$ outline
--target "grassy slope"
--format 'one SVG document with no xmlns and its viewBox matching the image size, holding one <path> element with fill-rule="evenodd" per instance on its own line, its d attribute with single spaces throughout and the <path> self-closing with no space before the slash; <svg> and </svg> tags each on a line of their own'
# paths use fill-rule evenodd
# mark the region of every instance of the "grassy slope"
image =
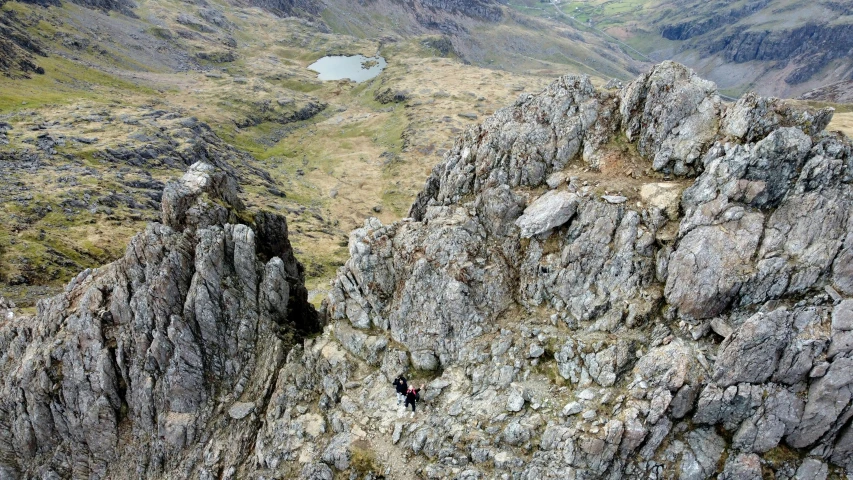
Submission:
<svg viewBox="0 0 853 480">
<path fill-rule="evenodd" d="M 100 153 L 109 148 L 145 149 L 147 138 L 174 131 L 183 118 L 195 117 L 209 124 L 220 138 L 251 154 L 259 166 L 271 173 L 285 197 L 272 195 L 265 186 L 254 181 L 244 187 L 248 204 L 287 214 L 299 258 L 307 265 L 308 283 L 317 302 L 338 265 L 347 258 L 347 233 L 373 214 L 386 223 L 402 217 L 431 169 L 465 127 L 513 101 L 521 91 L 538 91 L 560 73 L 599 73 L 596 83 L 608 76 L 626 76 L 616 56 L 608 60 L 606 42 L 579 42 L 578 31 L 560 30 L 537 34 L 537 26 L 566 24 L 571 19 L 548 19 L 550 4 L 511 4 L 514 9 L 539 12 L 540 20 L 508 15 L 503 23 L 490 29 L 473 22 L 470 51 L 481 54 L 484 63 L 513 69 L 504 71 L 463 64 L 451 54 L 447 59 L 429 46 L 421 32 L 370 30 L 368 22 L 341 21 L 340 12 L 326 15 L 339 20 L 335 33 L 322 34 L 302 20 L 276 18 L 258 10 L 209 5 L 224 12 L 228 26 L 190 27 L 176 23 L 178 12 L 198 16 L 198 8 L 176 0 L 139 1 L 138 20 L 86 11 L 76 6 L 46 9 L 12 2 L 5 5 L 32 19 L 33 33 L 52 48 L 51 57 L 38 59 L 48 72 L 31 80 L 0 79 L 0 120 L 12 123 L 11 148 L 34 152 L 37 136 L 46 131 L 56 136 L 98 138 L 92 145 L 68 141 L 37 170 L 16 169 L 9 181 L 21 187 L 2 196 L 0 239 L 0 294 L 24 301 L 43 294 L 45 289 L 29 286 L 9 287 L 9 279 L 28 270 L 38 286 L 57 289 L 82 268 L 96 266 L 119 256 L 130 237 L 158 212 L 124 206 L 88 208 L 67 207 L 67 200 L 97 198 L 116 192 L 145 203 L 145 191 L 126 187 L 132 179 L 163 181 L 179 176 L 183 168 L 156 163 L 133 168 L 104 161 Z M 388 59 L 388 68 L 378 78 L 362 83 L 320 82 L 304 67 L 327 53 L 378 53 Z M 284 125 L 276 117 L 303 107 L 312 101 L 327 104 L 327 108 L 314 118 Z M 193 58 L 196 53 L 226 50 L 233 38 L 236 61 L 218 64 Z M 382 105 L 374 99 L 376 91 L 389 89 L 408 92 L 407 103 Z M 63 41 L 76 36 L 98 38 L 83 49 L 65 47 Z M 154 109 L 174 113 L 175 120 L 145 119 Z M 404 14 L 388 9 L 388 21 L 404 26 Z M 136 38 L 119 36 L 135 21 Z M 82 172 L 74 185 L 67 182 L 67 171 Z M 85 30 L 88 23 L 98 26 L 101 36 Z M 846 129 L 844 113 L 832 124 Z M 385 34 L 382 43 L 362 37 Z M 475 113 L 477 120 L 461 117 L 459 113 Z"/>
<path fill-rule="evenodd" d="M 347 233 L 372 214 L 387 222 L 402 217 L 440 154 L 471 120 L 455 115 L 461 111 L 485 115 L 515 98 L 521 89 L 536 90 L 550 81 L 551 77 L 494 72 L 440 57 L 418 37 L 385 44 L 338 34 L 318 34 L 315 28 L 298 20 L 276 18 L 255 9 L 222 9 L 232 27 L 199 33 L 174 21 L 186 4 L 168 0 L 152 0 L 139 3 L 139 52 L 124 43 L 102 41 L 82 49 L 66 48 L 62 40 L 90 35 L 80 25 L 90 13 L 101 30 L 123 27 L 126 17 L 87 12 L 75 6 L 45 9 L 12 2 L 5 5 L 35 20 L 34 33 L 51 48 L 51 56 L 39 59 L 47 74 L 28 80 L 0 79 L 0 120 L 11 123 L 11 149 L 36 152 L 37 137 L 46 132 L 67 141 L 38 170 L 6 168 L 21 188 L 3 197 L 0 212 L 0 269 L 3 273 L 0 295 L 26 302 L 62 285 L 82 268 L 97 266 L 120 255 L 130 237 L 158 214 L 155 210 L 101 206 L 94 200 L 118 192 L 145 203 L 145 192 L 125 186 L 133 179 L 164 181 L 181 174 L 181 168 L 154 163 L 137 168 L 112 164 L 101 157 L 108 148 L 144 149 L 150 144 L 140 138 L 156 136 L 158 131 L 171 132 L 181 118 L 195 117 L 209 124 L 222 139 L 254 155 L 259 165 L 271 173 L 287 198 L 271 195 L 263 185 L 247 185 L 245 195 L 252 206 L 284 212 L 288 216 L 299 257 L 307 266 L 309 286 L 321 292 L 347 255 Z M 389 67 L 380 77 L 362 84 L 319 81 L 304 67 L 326 53 L 374 53 L 379 51 L 389 60 Z M 236 61 L 220 64 L 199 61 L 202 70 L 177 71 L 169 66 L 197 52 L 218 49 L 227 36 L 236 39 Z M 326 103 L 326 110 L 309 120 L 284 125 L 263 115 L 264 103 L 284 112 L 297 109 L 312 101 Z M 373 98 L 376 90 L 389 88 L 409 91 L 409 103 L 382 105 Z M 157 110 L 173 112 L 179 120 L 148 120 L 145 114 Z M 9 286 L 9 281 L 24 272 L 34 285 Z M 262 118 L 259 124 L 239 129 L 236 125 L 253 115 Z M 94 208 L 67 205 L 68 200 L 83 200 Z M 96 138 L 91 145 L 70 140 L 74 137 Z M 76 182 L 67 182 L 67 171 L 76 172 Z"/>
</svg>

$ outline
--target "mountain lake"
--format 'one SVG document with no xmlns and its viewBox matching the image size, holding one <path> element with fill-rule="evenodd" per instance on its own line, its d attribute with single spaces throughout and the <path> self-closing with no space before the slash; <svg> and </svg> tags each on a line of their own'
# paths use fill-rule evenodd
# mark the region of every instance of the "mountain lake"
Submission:
<svg viewBox="0 0 853 480">
<path fill-rule="evenodd" d="M 384 58 L 380 56 L 372 57 L 366 57 L 362 55 L 354 55 L 352 56 L 326 56 L 309 65 L 308 69 L 319 73 L 318 78 L 325 81 L 345 79 L 349 79 L 359 83 L 363 81 L 371 79 L 379 75 L 387 64 Z"/>
</svg>

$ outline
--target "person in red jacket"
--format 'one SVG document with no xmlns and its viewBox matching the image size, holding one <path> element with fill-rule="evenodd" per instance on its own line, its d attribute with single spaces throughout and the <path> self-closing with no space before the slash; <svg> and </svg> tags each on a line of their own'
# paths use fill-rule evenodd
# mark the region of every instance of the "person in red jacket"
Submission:
<svg viewBox="0 0 853 480">
<path fill-rule="evenodd" d="M 412 416 L 414 416 L 415 411 L 416 407 L 416 403 L 420 398 L 419 392 L 424 388 L 424 384 L 421 384 L 420 388 L 409 387 L 406 393 L 406 398 L 404 408 L 407 408 L 411 403 L 412 409 Z"/>
</svg>

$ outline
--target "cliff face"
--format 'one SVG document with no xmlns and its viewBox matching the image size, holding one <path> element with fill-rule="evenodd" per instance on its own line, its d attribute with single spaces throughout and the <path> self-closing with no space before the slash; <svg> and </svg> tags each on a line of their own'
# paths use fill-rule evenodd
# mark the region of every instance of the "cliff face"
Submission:
<svg viewBox="0 0 853 480">
<path fill-rule="evenodd" d="M 420 3 L 425 7 L 432 9 L 445 11 L 451 13 L 459 13 L 467 16 L 485 21 L 496 22 L 500 21 L 503 17 L 503 13 L 499 6 L 488 1 L 470 0 L 422 0 Z"/>
<path fill-rule="evenodd" d="M 851 3 L 834 0 L 815 0 L 811 2 L 717 0 L 672 0 L 665 2 L 639 2 L 631 9 L 602 11 L 593 4 L 579 4 L 574 10 L 575 18 L 592 21 L 601 29 L 619 38 L 625 35 L 638 41 L 629 43 L 642 45 L 641 50 L 653 58 L 684 61 L 707 78 L 715 81 L 726 93 L 754 91 L 764 94 L 792 98 L 811 90 L 850 79 L 850 33 L 853 20 Z"/>
<path fill-rule="evenodd" d="M 792 86 L 809 80 L 834 60 L 849 58 L 849 53 L 853 45 L 853 24 L 829 25 L 809 24 L 797 28 L 771 31 L 757 29 L 741 30 L 723 37 L 708 46 L 709 53 L 721 53 L 726 61 L 741 63 L 755 60 L 764 61 L 774 61 L 797 64 L 796 68 L 784 80 Z"/>
<path fill-rule="evenodd" d="M 72 0 L 72 2 L 87 8 L 108 11 L 118 11 L 126 15 L 134 17 L 133 9 L 137 6 L 132 0 Z M 43 6 L 58 6 L 62 4 L 61 0 L 24 0 L 25 3 L 30 3 Z"/>
<path fill-rule="evenodd" d="M 704 18 L 661 25 L 661 35 L 665 38 L 671 40 L 685 40 L 702 35 L 718 28 L 733 24 L 745 17 L 767 6 L 771 2 L 768 0 L 760 0 L 729 8 L 719 8 L 715 9 L 714 13 Z"/>
<path fill-rule="evenodd" d="M 264 9 L 279 16 L 304 16 L 311 17 L 317 15 L 322 11 L 323 7 L 321 3 L 310 0 L 249 0 L 245 2 L 252 6 Z"/>
<path fill-rule="evenodd" d="M 284 220 L 266 214 L 246 223 L 230 178 L 198 165 L 164 192 L 163 219 L 134 240 L 123 260 L 76 278 L 64 295 L 42 302 L 37 317 L 17 319 L 0 304 L 0 373 L 0 464 L 6 477 L 293 478 L 333 479 L 338 471 L 355 478 L 692 478 L 699 479 L 818 478 L 850 470 L 853 303 L 853 220 L 850 215 L 853 144 L 841 135 L 822 132 L 833 112 L 796 110 L 781 101 L 748 95 L 730 106 L 720 101 L 714 86 L 676 63 L 663 63 L 620 90 L 596 90 L 586 77 L 563 77 L 538 95 L 527 95 L 464 134 L 432 173 L 406 219 L 386 226 L 371 218 L 349 238 L 350 260 L 342 267 L 322 310 L 326 324 L 321 336 L 297 341 L 318 328 L 299 286 L 299 268 L 283 238 Z M 416 416 L 403 415 L 393 396 L 390 380 L 406 371 L 414 384 L 427 383 Z"/>
</svg>

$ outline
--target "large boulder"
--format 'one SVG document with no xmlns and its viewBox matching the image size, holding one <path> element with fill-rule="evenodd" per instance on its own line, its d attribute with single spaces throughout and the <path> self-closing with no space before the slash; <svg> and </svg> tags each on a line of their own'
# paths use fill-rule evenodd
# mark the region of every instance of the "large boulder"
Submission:
<svg viewBox="0 0 853 480">
<path fill-rule="evenodd" d="M 577 195 L 563 190 L 553 190 L 547 192 L 529 205 L 515 223 L 521 230 L 522 239 L 545 233 L 568 222 L 576 212 L 579 201 Z"/>
</svg>

